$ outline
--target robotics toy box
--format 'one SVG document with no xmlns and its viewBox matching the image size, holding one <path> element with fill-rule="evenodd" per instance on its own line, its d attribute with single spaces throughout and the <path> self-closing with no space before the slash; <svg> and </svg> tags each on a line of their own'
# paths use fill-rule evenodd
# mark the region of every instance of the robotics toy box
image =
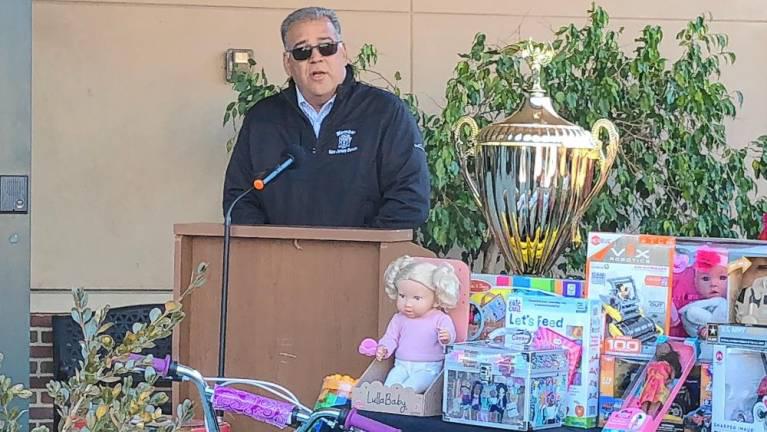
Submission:
<svg viewBox="0 0 767 432">
<path fill-rule="evenodd" d="M 449 422 L 522 431 L 559 427 L 564 417 L 564 399 L 567 381 L 568 361 L 565 352 L 561 349 L 531 348 L 532 337 L 528 332 L 523 342 L 515 348 L 493 344 L 488 341 L 478 341 L 450 345 L 445 359 L 444 378 L 443 419 Z"/>
<path fill-rule="evenodd" d="M 675 239 L 671 237 L 609 233 L 590 233 L 588 238 L 587 265 L 586 263 L 587 298 L 601 301 L 607 318 L 606 327 L 606 338 L 629 338 L 640 342 L 645 354 L 654 352 L 653 344 L 658 335 L 667 335 L 670 324 L 671 287 Z"/>
<path fill-rule="evenodd" d="M 568 343 L 575 347 L 576 351 L 570 358 L 571 373 L 569 377 L 569 387 L 565 401 L 566 407 L 564 423 L 569 426 L 588 428 L 596 426 L 598 417 L 597 408 L 598 401 L 599 357 L 604 320 L 601 311 L 601 304 L 594 300 L 559 297 L 551 295 L 531 295 L 515 291 L 508 299 L 506 328 L 511 329 L 519 329 L 538 334 L 543 330 L 551 330 L 539 336 L 557 338 L 556 345 L 567 347 Z"/>
</svg>

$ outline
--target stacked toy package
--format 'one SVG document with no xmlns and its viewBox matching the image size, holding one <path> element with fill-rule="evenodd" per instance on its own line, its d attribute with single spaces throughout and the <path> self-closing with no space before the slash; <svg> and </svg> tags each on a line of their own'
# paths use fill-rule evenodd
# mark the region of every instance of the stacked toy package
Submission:
<svg viewBox="0 0 767 432">
<path fill-rule="evenodd" d="M 671 318 L 670 307 L 674 246 L 675 240 L 671 237 L 621 234 L 611 233 L 590 233 L 587 254 L 586 276 L 587 284 L 587 298 L 601 301 L 607 318 L 606 329 L 606 338 L 625 338 L 636 341 L 645 354 L 652 354 L 654 350 L 653 343 L 658 335 L 668 334 Z"/>
<path fill-rule="evenodd" d="M 726 431 L 759 432 L 767 431 L 767 326 L 749 326 L 734 324 L 711 324 L 708 329 L 709 339 L 714 344 L 713 377 L 713 431 Z"/>
<path fill-rule="evenodd" d="M 468 341 L 487 339 L 488 334 L 494 330 L 504 327 L 506 316 L 506 300 L 511 290 L 512 276 L 502 275 L 479 274 L 475 273 L 471 275 L 471 285 Z"/>
<path fill-rule="evenodd" d="M 468 340 L 485 340 L 492 331 L 504 327 L 506 320 L 506 302 L 510 293 L 515 289 L 533 292 L 550 293 L 565 297 L 582 298 L 585 293 L 585 282 L 580 280 L 558 279 L 522 276 L 497 275 L 474 273 L 471 276 L 471 287 L 469 333 Z"/>
<path fill-rule="evenodd" d="M 600 302 L 592 300 L 560 297 L 551 295 L 532 295 L 516 291 L 508 297 L 507 318 L 506 328 L 527 331 L 534 334 L 540 342 L 549 342 L 553 346 L 559 346 L 568 350 L 570 366 L 564 423 L 569 426 L 589 428 L 597 425 L 597 419 L 599 354 L 603 327 L 603 319 Z"/>
<path fill-rule="evenodd" d="M 748 324 L 754 324 L 767 325 L 767 242 L 761 241 L 739 241 L 733 243 L 728 250 L 728 284 L 729 322 Z"/>
</svg>

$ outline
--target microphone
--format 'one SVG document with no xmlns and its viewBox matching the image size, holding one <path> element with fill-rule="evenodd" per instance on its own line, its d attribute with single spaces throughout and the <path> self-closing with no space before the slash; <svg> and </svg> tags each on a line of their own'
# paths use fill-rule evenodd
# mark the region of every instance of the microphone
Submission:
<svg viewBox="0 0 767 432">
<path fill-rule="evenodd" d="M 294 168 L 299 165 L 298 158 L 300 153 L 294 149 L 288 149 L 284 154 L 285 160 L 279 165 L 263 179 L 256 179 L 253 184 L 255 189 L 260 191 L 264 189 L 266 185 L 272 181 L 284 171 L 292 166 Z"/>
<path fill-rule="evenodd" d="M 303 150 L 299 147 L 295 145 L 291 145 L 282 153 L 283 162 L 262 179 L 258 179 L 254 180 L 250 187 L 235 198 L 228 208 L 225 215 L 224 228 L 223 262 L 222 273 L 222 282 L 220 310 L 220 323 L 219 342 L 218 365 L 218 377 L 225 377 L 226 340 L 227 326 L 228 295 L 230 251 L 231 229 L 231 215 L 233 210 L 238 202 L 247 195 L 254 190 L 261 191 L 287 169 L 293 169 L 298 168 L 301 164 L 303 154 Z"/>
</svg>

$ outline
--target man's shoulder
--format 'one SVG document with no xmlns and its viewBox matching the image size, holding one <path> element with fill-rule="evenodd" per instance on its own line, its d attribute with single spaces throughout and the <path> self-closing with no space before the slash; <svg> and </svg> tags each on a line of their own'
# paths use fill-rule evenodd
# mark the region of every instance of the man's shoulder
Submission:
<svg viewBox="0 0 767 432">
<path fill-rule="evenodd" d="M 378 109 L 389 109 L 393 111 L 404 108 L 404 102 L 396 95 L 390 91 L 361 82 L 356 83 L 357 89 L 356 94 L 367 103 L 373 104 Z"/>
<path fill-rule="evenodd" d="M 282 111 L 287 108 L 289 108 L 284 90 L 264 98 L 255 103 L 247 112 L 247 117 L 253 117 L 257 116 L 260 118 L 271 115 L 282 115 Z"/>
</svg>

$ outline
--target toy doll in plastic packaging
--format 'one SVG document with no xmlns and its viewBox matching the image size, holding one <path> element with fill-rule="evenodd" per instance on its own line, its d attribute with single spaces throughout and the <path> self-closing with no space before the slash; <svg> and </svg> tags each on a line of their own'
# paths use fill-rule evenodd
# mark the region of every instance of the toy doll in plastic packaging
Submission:
<svg viewBox="0 0 767 432">
<path fill-rule="evenodd" d="M 640 392 L 639 403 L 639 408 L 654 418 L 658 411 L 669 396 L 669 387 L 675 379 L 681 376 L 682 370 L 680 356 L 669 343 L 665 342 L 657 344 L 655 357 L 646 366 L 643 385 Z"/>
<path fill-rule="evenodd" d="M 385 382 L 386 387 L 396 384 L 411 388 L 418 393 L 424 392 L 442 371 L 444 356 L 444 346 L 455 341 L 456 331 L 452 320 L 442 309 L 452 309 L 457 305 L 460 289 L 460 282 L 452 266 L 448 264 L 435 264 L 405 256 L 391 262 L 384 275 L 385 290 L 389 297 L 396 301 L 398 313 L 392 317 L 385 333 L 378 343 L 375 356 L 379 361 L 394 355 L 395 363 Z"/>
<path fill-rule="evenodd" d="M 767 257 L 743 257 L 729 263 L 730 287 L 730 292 L 734 297 L 734 322 L 746 324 L 767 324 Z"/>
<path fill-rule="evenodd" d="M 718 249 L 707 246 L 700 246 L 695 253 L 694 262 L 691 267 L 687 267 L 686 262 L 682 262 L 683 255 L 679 255 L 675 260 L 675 267 L 672 314 L 672 335 L 682 336 L 705 337 L 705 333 L 708 323 L 728 322 L 728 303 L 726 298 L 728 289 L 728 275 L 727 254 L 725 250 Z M 680 325 L 684 329 L 684 333 L 679 331 Z"/>
</svg>

